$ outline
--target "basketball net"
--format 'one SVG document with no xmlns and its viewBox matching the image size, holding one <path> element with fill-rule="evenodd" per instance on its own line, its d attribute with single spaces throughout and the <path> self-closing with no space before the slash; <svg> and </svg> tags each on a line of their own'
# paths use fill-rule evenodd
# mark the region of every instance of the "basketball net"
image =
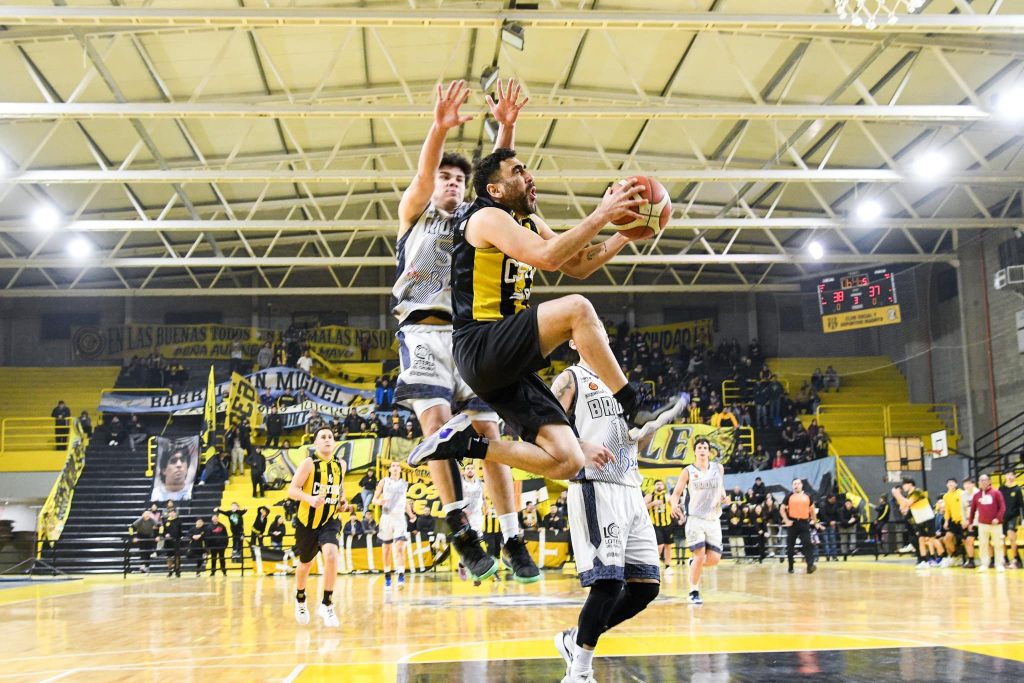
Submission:
<svg viewBox="0 0 1024 683">
<path fill-rule="evenodd" d="M 924 6 L 925 0 L 834 0 L 837 13 L 841 19 L 849 19 L 854 26 L 863 26 L 870 30 L 876 28 L 881 20 L 888 24 L 895 24 L 898 20 L 898 12 L 904 11 L 908 13 L 912 13 Z"/>
</svg>

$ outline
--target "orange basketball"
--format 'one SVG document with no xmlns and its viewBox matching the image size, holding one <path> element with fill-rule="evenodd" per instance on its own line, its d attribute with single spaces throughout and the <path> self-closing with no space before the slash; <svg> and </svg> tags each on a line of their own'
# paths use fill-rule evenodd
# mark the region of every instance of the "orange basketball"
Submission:
<svg viewBox="0 0 1024 683">
<path fill-rule="evenodd" d="M 642 217 L 638 219 L 626 218 L 612 222 L 623 235 L 633 238 L 647 238 L 659 233 L 666 225 L 671 215 L 672 204 L 667 192 L 663 185 L 653 177 L 637 176 L 638 183 L 644 187 L 639 196 L 645 201 L 633 209 Z M 621 180 L 619 184 L 626 184 L 626 180 Z"/>
</svg>

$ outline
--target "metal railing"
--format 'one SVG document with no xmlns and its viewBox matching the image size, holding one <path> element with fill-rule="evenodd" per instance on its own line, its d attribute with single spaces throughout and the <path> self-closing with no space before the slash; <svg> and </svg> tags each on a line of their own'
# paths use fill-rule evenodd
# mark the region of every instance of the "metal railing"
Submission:
<svg viewBox="0 0 1024 683">
<path fill-rule="evenodd" d="M 889 436 L 922 436 L 921 427 L 922 408 L 925 408 L 944 424 L 950 437 L 955 437 L 959 435 L 958 413 L 956 404 L 946 403 L 935 404 L 889 404 L 885 406 L 885 433 Z"/>
<path fill-rule="evenodd" d="M 974 442 L 972 465 L 972 476 L 977 477 L 979 473 L 991 470 L 1001 473 L 1024 466 L 1024 410 L 1016 415 L 1004 421 L 1000 425 L 976 438 Z"/>
<path fill-rule="evenodd" d="M 728 379 L 723 381 L 721 395 L 723 405 L 752 405 L 754 401 L 754 392 L 759 381 L 755 378 L 746 381 L 746 392 L 741 388 L 739 383 L 734 380 Z M 778 379 L 779 383 L 783 386 L 784 392 L 788 395 L 790 392 L 790 385 L 788 380 Z"/>
<path fill-rule="evenodd" d="M 819 425 L 825 428 L 833 436 L 840 434 L 859 434 L 873 430 L 884 433 L 886 421 L 885 416 L 885 406 L 877 404 L 824 404 L 819 406 L 814 413 Z M 853 429 L 847 428 L 849 423 L 853 423 Z"/>
<path fill-rule="evenodd" d="M 9 417 L 0 420 L 0 452 L 16 451 L 65 450 L 71 437 L 73 422 L 69 417 L 66 425 L 58 425 L 53 417 Z"/>
<path fill-rule="evenodd" d="M 923 404 L 898 403 L 894 404 L 820 404 L 814 413 L 819 424 L 827 429 L 831 435 L 843 434 L 847 435 L 876 432 L 888 436 L 923 436 L 929 427 L 920 423 L 924 413 L 934 415 L 935 419 L 945 425 L 949 438 L 954 439 L 959 436 L 958 411 L 955 404 Z"/>
</svg>

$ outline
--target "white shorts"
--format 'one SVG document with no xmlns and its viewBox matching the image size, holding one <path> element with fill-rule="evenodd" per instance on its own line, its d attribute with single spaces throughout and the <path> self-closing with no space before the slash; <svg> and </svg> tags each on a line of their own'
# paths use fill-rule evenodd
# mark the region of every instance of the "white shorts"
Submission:
<svg viewBox="0 0 1024 683">
<path fill-rule="evenodd" d="M 703 548 L 721 555 L 722 551 L 722 532 L 720 520 L 709 520 L 693 517 L 686 517 L 686 544 L 692 550 Z"/>
<path fill-rule="evenodd" d="M 640 489 L 601 481 L 570 482 L 568 493 L 568 514 L 572 543 L 581 585 L 588 586 L 599 580 L 660 579 L 660 562 L 656 535 Z"/>
<path fill-rule="evenodd" d="M 382 514 L 379 527 L 378 538 L 384 543 L 389 543 L 393 541 L 399 541 L 407 539 L 407 519 L 404 513 L 400 514 Z"/>
<path fill-rule="evenodd" d="M 498 416 L 486 403 L 479 399 L 459 374 L 453 358 L 453 329 L 451 325 L 404 325 L 397 333 L 401 370 L 396 383 L 395 401 L 413 410 L 419 419 L 422 412 L 436 405 L 446 405 L 471 414 L 474 420 L 498 422 Z"/>
</svg>

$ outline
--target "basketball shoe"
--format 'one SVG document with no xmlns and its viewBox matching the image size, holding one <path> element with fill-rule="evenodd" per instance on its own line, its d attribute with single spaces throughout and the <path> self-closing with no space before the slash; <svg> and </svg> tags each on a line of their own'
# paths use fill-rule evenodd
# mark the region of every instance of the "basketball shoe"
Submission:
<svg viewBox="0 0 1024 683">
<path fill-rule="evenodd" d="M 310 619 L 310 615 L 306 601 L 300 602 L 296 601 L 295 606 L 295 618 L 297 623 L 301 625 L 307 625 Z"/>
<path fill-rule="evenodd" d="M 688 406 L 691 397 L 684 391 L 675 402 L 671 402 L 657 408 L 653 408 L 654 398 L 644 384 L 638 392 L 638 402 L 633 410 L 625 414 L 629 430 L 630 439 L 640 441 L 676 419 Z"/>
<path fill-rule="evenodd" d="M 458 459 L 466 457 L 477 457 L 482 458 L 486 451 L 488 440 L 480 435 L 473 429 L 471 418 L 460 413 L 449 420 L 435 433 L 427 437 L 410 453 L 407 462 L 410 467 L 417 467 L 426 461 L 439 460 Z M 479 454 L 474 456 L 474 451 Z"/>
<path fill-rule="evenodd" d="M 483 546 L 482 540 L 478 533 L 467 523 L 452 535 L 452 544 L 458 552 L 464 565 L 475 582 L 489 578 L 495 574 L 500 567 L 498 561 L 487 553 Z"/>
<path fill-rule="evenodd" d="M 336 615 L 333 604 L 330 605 L 320 604 L 318 608 L 318 615 L 322 618 L 324 626 L 327 627 L 337 628 L 339 625 L 339 621 Z"/>
<path fill-rule="evenodd" d="M 700 594 L 699 590 L 694 589 L 690 591 L 688 597 L 689 604 L 698 606 L 703 604 L 703 600 Z"/>
<path fill-rule="evenodd" d="M 557 633 L 554 637 L 554 643 L 557 650 L 566 663 L 566 676 L 569 677 L 573 659 L 577 648 L 576 642 L 577 630 L 576 626 Z"/>
<path fill-rule="evenodd" d="M 526 584 L 537 582 L 541 579 L 539 570 L 527 549 L 521 533 L 505 541 L 501 553 L 502 561 L 511 570 L 513 578 L 516 582 Z"/>
</svg>

